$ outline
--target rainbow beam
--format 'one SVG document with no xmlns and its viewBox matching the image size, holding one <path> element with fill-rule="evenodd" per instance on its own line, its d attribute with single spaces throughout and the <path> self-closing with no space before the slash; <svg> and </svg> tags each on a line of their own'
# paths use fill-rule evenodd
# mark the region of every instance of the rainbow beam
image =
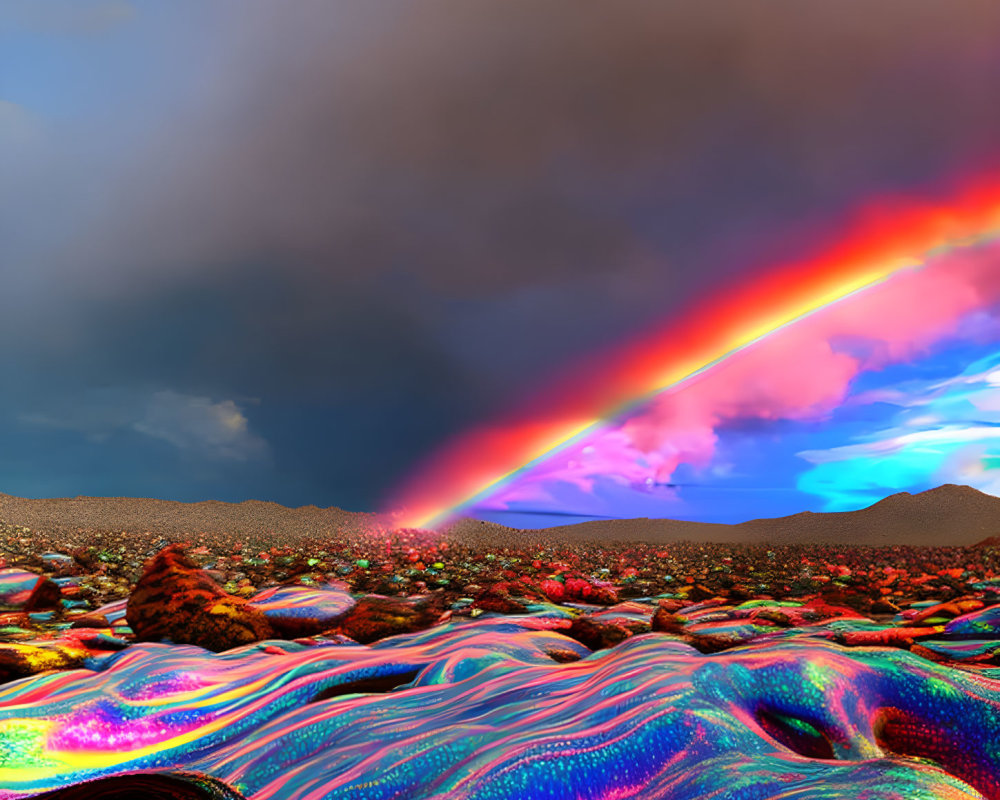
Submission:
<svg viewBox="0 0 1000 800">
<path fill-rule="evenodd" d="M 397 495 L 396 507 L 405 509 L 401 522 L 408 527 L 435 527 L 478 503 L 527 470 L 597 430 L 599 426 L 667 390 L 674 390 L 736 353 L 819 310 L 865 291 L 906 270 L 919 269 L 926 261 L 961 247 L 971 246 L 1000 237 L 1000 178 L 968 185 L 942 203 L 882 200 L 861 210 L 849 231 L 835 244 L 822 249 L 813 258 L 780 267 L 695 306 L 668 325 L 557 382 L 533 409 L 492 426 L 471 431 L 455 440 L 425 463 Z"/>
</svg>

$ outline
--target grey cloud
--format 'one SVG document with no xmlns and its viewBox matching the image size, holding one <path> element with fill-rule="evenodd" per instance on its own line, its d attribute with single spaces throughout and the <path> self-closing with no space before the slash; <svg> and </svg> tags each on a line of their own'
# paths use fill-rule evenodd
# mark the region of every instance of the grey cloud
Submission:
<svg viewBox="0 0 1000 800">
<path fill-rule="evenodd" d="M 94 443 L 104 442 L 117 432 L 131 431 L 169 443 L 179 450 L 199 458 L 242 461 L 263 459 L 269 455 L 268 444 L 251 430 L 241 407 L 231 399 L 219 400 L 167 390 L 143 390 L 121 387 L 88 390 L 73 398 L 49 403 L 51 407 L 18 413 L 17 420 L 23 426 L 78 432 Z"/>
<path fill-rule="evenodd" d="M 153 394 L 141 419 L 132 424 L 132 428 L 140 433 L 167 441 L 179 449 L 205 453 L 216 458 L 242 460 L 260 458 L 267 454 L 267 446 L 264 440 L 249 431 L 247 418 L 232 400 L 214 401 L 207 397 L 200 397 L 164 390 Z"/>
<path fill-rule="evenodd" d="M 483 293 L 616 271 L 625 281 L 647 281 L 649 254 L 662 260 L 653 288 L 669 304 L 672 290 L 684 297 L 703 285 L 680 261 L 699 255 L 716 272 L 732 269 L 713 248 L 716 239 L 750 239 L 746 227 L 843 207 L 879 185 L 901 189 L 984 154 L 1000 134 L 1000 112 L 991 101 L 995 87 L 1000 7 L 972 2 L 740 3 L 470 3 L 372 4 L 363 8 L 306 1 L 294 4 L 240 3 L 238 25 L 229 16 L 201 43 L 219 56 L 191 55 L 206 71 L 187 75 L 177 64 L 184 102 L 152 116 L 152 124 L 107 163 L 112 188 L 104 215 L 59 259 L 89 263 L 87 286 L 103 271 L 102 290 L 143 291 L 215 263 L 217 269 L 262 252 L 323 283 L 350 284 L 358 274 L 389 274 L 400 265 L 443 293 Z"/>
</svg>

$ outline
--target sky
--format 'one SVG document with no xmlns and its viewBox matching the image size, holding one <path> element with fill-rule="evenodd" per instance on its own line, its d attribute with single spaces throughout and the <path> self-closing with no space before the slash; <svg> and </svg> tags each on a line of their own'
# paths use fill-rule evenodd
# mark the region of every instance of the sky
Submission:
<svg viewBox="0 0 1000 800">
<path fill-rule="evenodd" d="M 369 511 L 393 506 L 446 449 L 504 418 L 532 419 L 571 374 L 601 385 L 617 352 L 733 291 L 835 244 L 868 210 L 912 198 L 943 204 L 963 185 L 1000 170 L 1000 8 L 990 0 L 850 0 L 834 3 L 492 1 L 267 1 L 0 0 L 0 492 L 31 497 L 101 495 L 237 501 L 250 498 Z M 703 394 L 675 391 L 606 421 L 592 472 L 567 466 L 564 452 L 476 501 L 471 512 L 524 522 L 562 514 L 737 519 L 852 506 L 956 476 L 988 488 L 992 413 L 992 251 L 988 243 L 926 266 L 911 288 L 919 299 L 959 259 L 971 259 L 967 283 L 943 281 L 939 326 L 909 328 L 910 351 L 887 332 L 860 326 L 857 338 L 898 346 L 891 358 L 859 354 L 837 339 L 849 323 L 817 314 L 752 347 L 697 380 Z M 950 425 L 981 438 L 928 458 L 926 435 Z M 783 403 L 789 379 L 809 364 L 825 394 Z M 879 473 L 872 475 L 872 448 L 916 434 Z M 725 395 L 747 391 L 740 363 L 764 389 L 726 407 Z M 662 419 L 691 404 L 667 444 Z M 908 292 L 901 274 L 870 292 Z M 656 431 L 640 449 L 622 431 Z"/>
<path fill-rule="evenodd" d="M 682 372 L 682 379 L 586 426 L 585 431 L 464 502 L 476 516 L 526 527 L 560 517 L 664 516 L 715 523 L 787 514 L 790 510 L 845 511 L 865 507 L 897 491 L 921 491 L 948 483 L 964 484 L 1000 496 L 1000 212 L 984 241 L 939 251 L 923 262 L 896 268 L 879 281 L 804 313 L 789 324 L 777 325 L 730 350 L 706 369 Z M 466 454 L 457 463 L 463 469 L 477 461 Z M 507 435 L 517 437 L 518 425 L 512 425 Z"/>
</svg>

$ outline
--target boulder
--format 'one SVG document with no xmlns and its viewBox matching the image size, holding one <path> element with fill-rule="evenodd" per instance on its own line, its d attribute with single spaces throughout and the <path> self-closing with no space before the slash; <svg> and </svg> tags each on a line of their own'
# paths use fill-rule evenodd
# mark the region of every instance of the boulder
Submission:
<svg viewBox="0 0 1000 800">
<path fill-rule="evenodd" d="M 566 634 L 592 650 L 607 649 L 613 647 L 638 632 L 648 631 L 650 626 L 639 626 L 610 621 L 603 621 L 584 616 L 575 619 Z"/>
<path fill-rule="evenodd" d="M 410 601 L 374 595 L 369 595 L 359 599 L 354 607 L 341 617 L 330 633 L 345 635 L 362 644 L 366 644 L 392 636 L 420 631 L 432 626 L 440 619 L 443 611 L 440 600 L 433 598 Z"/>
<path fill-rule="evenodd" d="M 482 590 L 476 595 L 472 608 L 496 613 L 513 615 L 527 613 L 527 606 L 520 600 L 511 595 L 507 584 L 499 583 Z"/>
<path fill-rule="evenodd" d="M 668 606 L 660 605 L 654 614 L 651 621 L 651 626 L 653 631 L 668 633 L 676 635 L 683 635 L 685 625 L 687 621 L 684 617 L 670 611 Z"/>
<path fill-rule="evenodd" d="M 245 599 L 227 594 L 208 574 L 187 557 L 180 545 L 170 545 L 158 553 L 147 565 L 127 602 L 126 619 L 137 641 L 154 641 L 169 640 L 178 644 L 191 644 L 218 652 L 273 637 L 274 631 L 263 612 L 249 605 Z"/>
<path fill-rule="evenodd" d="M 88 650 L 81 646 L 52 643 L 39 644 L 6 642 L 0 644 L 0 682 L 6 682 L 50 670 L 78 669 L 91 654 Z"/>
<path fill-rule="evenodd" d="M 701 583 L 695 583 L 687 592 L 687 599 L 692 602 L 696 603 L 716 597 L 717 593 Z"/>
<path fill-rule="evenodd" d="M 82 614 L 73 618 L 69 628 L 74 629 L 102 629 L 110 627 L 110 623 L 106 617 L 102 614 L 94 613 Z"/>
<path fill-rule="evenodd" d="M 869 613 L 876 615 L 895 615 L 899 613 L 900 609 L 895 603 L 885 598 L 874 599 L 869 609 Z"/>
<path fill-rule="evenodd" d="M 18 569 L 1 569 L 0 574 L 0 609 L 30 612 L 38 610 L 59 608 L 61 595 L 59 587 L 50 578 L 31 572 Z"/>
</svg>

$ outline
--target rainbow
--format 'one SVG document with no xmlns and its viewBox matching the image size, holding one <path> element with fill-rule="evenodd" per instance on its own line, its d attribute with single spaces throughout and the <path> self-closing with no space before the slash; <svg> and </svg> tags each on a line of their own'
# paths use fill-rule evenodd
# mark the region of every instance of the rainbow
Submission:
<svg viewBox="0 0 1000 800">
<path fill-rule="evenodd" d="M 1000 178 L 963 186 L 944 200 L 883 199 L 863 207 L 837 243 L 816 249 L 816 256 L 775 268 L 741 285 L 734 285 L 725 295 L 704 300 L 665 326 L 624 347 L 605 353 L 557 382 L 531 408 L 495 424 L 467 432 L 432 456 L 395 496 L 394 508 L 404 508 L 400 521 L 405 527 L 436 527 L 499 490 L 527 470 L 597 430 L 603 424 L 665 391 L 678 388 L 736 353 L 819 310 L 870 289 L 902 271 L 920 269 L 930 258 L 1000 237 Z"/>
</svg>

